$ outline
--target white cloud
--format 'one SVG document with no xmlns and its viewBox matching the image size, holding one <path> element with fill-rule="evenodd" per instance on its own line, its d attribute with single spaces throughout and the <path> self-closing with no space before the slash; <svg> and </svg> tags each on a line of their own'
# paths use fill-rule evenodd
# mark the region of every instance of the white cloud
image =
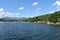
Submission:
<svg viewBox="0 0 60 40">
<path fill-rule="evenodd" d="M 23 8 L 25 7 L 21 7 L 17 9 L 22 10 L 25 9 Z"/>
<path fill-rule="evenodd" d="M 52 6 L 56 6 L 57 9 L 54 11 L 53 11 L 49 13 L 54 13 L 55 11 L 59 11 L 60 9 L 60 0 L 55 1 L 52 5 Z"/>
<path fill-rule="evenodd" d="M 40 12 L 41 8 L 37 8 L 38 9 L 35 9 L 36 12 L 39 16 L 40 14 Z"/>
<path fill-rule="evenodd" d="M 50 11 L 49 13 L 53 13 L 60 10 L 60 9 L 58 9 L 54 11 Z"/>
<path fill-rule="evenodd" d="M 36 6 L 40 3 L 37 2 L 33 2 L 33 6 Z"/>
<path fill-rule="evenodd" d="M 55 1 L 57 2 L 53 3 L 53 7 L 55 4 L 56 6 L 60 6 L 60 1 Z"/>
<path fill-rule="evenodd" d="M 21 14 L 17 13 L 5 12 L 3 8 L 0 8 L 0 17 L 20 17 L 20 15 Z"/>
<path fill-rule="evenodd" d="M 48 13 L 54 13 L 56 11 L 51 11 Z"/>
<path fill-rule="evenodd" d="M 0 12 L 4 11 L 4 9 L 2 8 L 0 8 Z"/>
<path fill-rule="evenodd" d="M 7 12 L 3 15 L 6 17 L 20 17 L 20 14 L 18 13 L 13 13 Z"/>
<path fill-rule="evenodd" d="M 6 17 L 14 17 L 15 14 L 8 12 L 7 12 L 3 15 Z"/>
</svg>

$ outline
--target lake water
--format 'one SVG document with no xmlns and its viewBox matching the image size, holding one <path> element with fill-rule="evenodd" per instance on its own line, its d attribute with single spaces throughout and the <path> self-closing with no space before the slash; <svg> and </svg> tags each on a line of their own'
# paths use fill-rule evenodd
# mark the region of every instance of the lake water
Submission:
<svg viewBox="0 0 60 40">
<path fill-rule="evenodd" d="M 51 25 L 43 24 L 36 23 L 22 22 L 0 22 L 0 40 L 60 40 L 60 26 Z"/>
</svg>

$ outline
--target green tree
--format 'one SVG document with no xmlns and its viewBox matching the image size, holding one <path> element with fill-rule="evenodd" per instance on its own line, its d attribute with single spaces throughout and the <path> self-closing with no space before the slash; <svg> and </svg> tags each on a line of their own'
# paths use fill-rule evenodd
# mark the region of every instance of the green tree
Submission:
<svg viewBox="0 0 60 40">
<path fill-rule="evenodd" d="M 52 13 L 48 19 L 50 22 L 57 23 L 58 21 L 58 13 L 56 11 L 53 15 Z"/>
</svg>

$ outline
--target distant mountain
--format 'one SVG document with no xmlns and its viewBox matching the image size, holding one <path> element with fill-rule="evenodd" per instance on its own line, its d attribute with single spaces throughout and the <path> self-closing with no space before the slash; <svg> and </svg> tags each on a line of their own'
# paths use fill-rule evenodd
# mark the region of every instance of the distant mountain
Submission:
<svg viewBox="0 0 60 40">
<path fill-rule="evenodd" d="M 0 19 L 5 20 L 23 20 L 28 18 L 25 17 L 18 18 L 16 17 L 2 17 L 4 18 L 0 18 Z"/>
</svg>

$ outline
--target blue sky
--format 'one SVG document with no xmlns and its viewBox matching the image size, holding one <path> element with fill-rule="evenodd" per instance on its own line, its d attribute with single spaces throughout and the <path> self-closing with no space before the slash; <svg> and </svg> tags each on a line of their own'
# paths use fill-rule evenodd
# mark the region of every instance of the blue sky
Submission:
<svg viewBox="0 0 60 40">
<path fill-rule="evenodd" d="M 60 10 L 60 0 L 0 0 L 0 17 L 32 17 L 40 15 L 42 15 L 55 12 L 55 11 Z"/>
</svg>

